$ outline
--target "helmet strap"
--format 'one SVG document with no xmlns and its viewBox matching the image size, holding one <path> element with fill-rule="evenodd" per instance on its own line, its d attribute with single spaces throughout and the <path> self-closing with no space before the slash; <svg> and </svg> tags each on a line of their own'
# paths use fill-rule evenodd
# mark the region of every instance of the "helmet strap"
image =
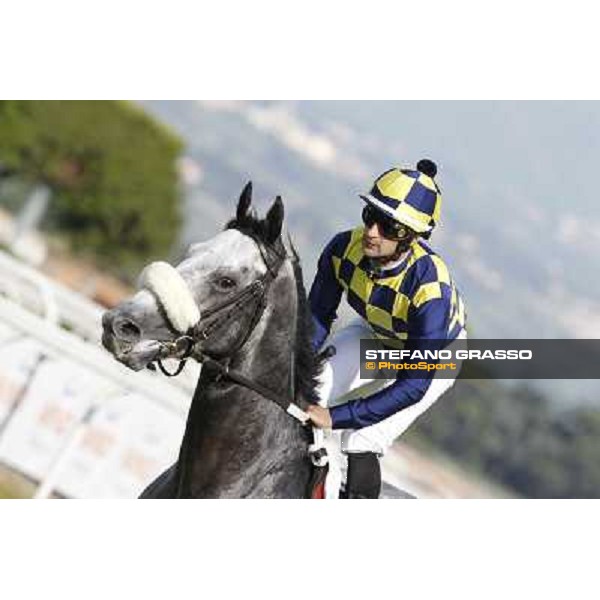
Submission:
<svg viewBox="0 0 600 600">
<path fill-rule="evenodd" d="M 370 258 L 369 261 L 371 267 L 377 271 L 385 268 L 387 264 L 393 263 L 399 260 L 402 256 L 405 253 L 409 250 L 411 245 L 416 238 L 420 236 L 414 233 L 398 241 L 395 251 L 390 255 L 384 257 Z"/>
<path fill-rule="evenodd" d="M 409 250 L 412 243 L 419 236 L 411 234 L 403 239 L 398 241 L 396 249 L 392 256 L 391 260 L 398 260 L 400 257 L 402 255 Z"/>
<path fill-rule="evenodd" d="M 418 234 L 414 232 L 409 232 L 405 237 L 400 240 L 398 240 L 396 248 L 393 254 L 385 258 L 385 262 L 393 262 L 399 260 L 401 256 L 409 250 L 414 240 L 418 238 Z M 380 260 L 384 261 L 383 256 Z"/>
</svg>

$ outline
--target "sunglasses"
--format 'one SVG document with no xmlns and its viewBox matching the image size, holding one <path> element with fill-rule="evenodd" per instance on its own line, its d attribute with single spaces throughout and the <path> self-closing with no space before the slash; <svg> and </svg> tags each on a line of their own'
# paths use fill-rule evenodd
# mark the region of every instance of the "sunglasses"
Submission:
<svg viewBox="0 0 600 600">
<path fill-rule="evenodd" d="M 409 229 L 403 225 L 376 208 L 369 204 L 368 204 L 363 209 L 362 216 L 363 223 L 368 227 L 372 227 L 376 222 L 378 224 L 381 234 L 385 237 L 391 240 L 400 240 L 406 237 L 409 233 Z"/>
</svg>

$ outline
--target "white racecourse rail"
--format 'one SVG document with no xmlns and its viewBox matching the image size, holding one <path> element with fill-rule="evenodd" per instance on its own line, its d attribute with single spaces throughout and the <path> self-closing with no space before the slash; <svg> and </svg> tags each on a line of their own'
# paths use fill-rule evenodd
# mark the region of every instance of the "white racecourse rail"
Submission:
<svg viewBox="0 0 600 600">
<path fill-rule="evenodd" d="M 102 308 L 29 269 L 3 254 L 0 258 L 0 461 L 40 483 L 41 496 L 54 491 L 67 497 L 86 498 L 135 498 L 151 480 L 176 459 L 195 382 L 199 370 L 196 365 L 188 365 L 188 378 L 169 380 L 150 372 L 134 373 L 116 362 L 98 343 Z M 67 325 L 70 332 L 60 326 Z"/>
<path fill-rule="evenodd" d="M 79 337 L 99 345 L 101 337 L 101 319 L 104 308 L 19 261 L 5 252 L 0 251 L 0 296 L 4 296 L 48 321 L 71 331 Z M 183 373 L 171 382 L 185 390 L 194 390 L 199 369 L 188 366 Z"/>
</svg>

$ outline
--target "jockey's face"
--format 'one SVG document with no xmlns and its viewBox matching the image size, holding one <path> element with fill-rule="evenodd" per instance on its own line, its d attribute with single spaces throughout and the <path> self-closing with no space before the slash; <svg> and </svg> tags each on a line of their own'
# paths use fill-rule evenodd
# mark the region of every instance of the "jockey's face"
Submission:
<svg viewBox="0 0 600 600">
<path fill-rule="evenodd" d="M 366 256 L 372 259 L 378 259 L 384 264 L 388 257 L 393 260 L 397 259 L 399 255 L 407 250 L 416 236 L 415 232 L 405 225 L 397 221 L 372 205 L 368 204 L 363 208 L 362 219 L 365 227 L 362 242 L 363 251 Z"/>
<path fill-rule="evenodd" d="M 375 222 L 371 226 L 365 225 L 362 241 L 362 246 L 364 254 L 370 258 L 382 258 L 391 257 L 396 251 L 398 245 L 398 241 L 387 238 L 383 235 L 380 224 Z"/>
</svg>

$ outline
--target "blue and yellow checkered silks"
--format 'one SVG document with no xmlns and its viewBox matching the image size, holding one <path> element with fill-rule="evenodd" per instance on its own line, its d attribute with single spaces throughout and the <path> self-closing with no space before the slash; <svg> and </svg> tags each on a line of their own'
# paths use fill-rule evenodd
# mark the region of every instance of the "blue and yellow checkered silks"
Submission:
<svg viewBox="0 0 600 600">
<path fill-rule="evenodd" d="M 373 274 L 369 267 L 369 260 L 364 255 L 362 248 L 363 226 L 338 235 L 332 249 L 331 257 L 334 274 L 346 293 L 347 301 L 356 312 L 367 321 L 377 336 L 382 339 L 407 340 L 409 331 L 409 319 L 413 311 L 421 309 L 431 300 L 442 299 L 446 301 L 433 305 L 436 311 L 440 311 L 437 321 L 444 325 L 435 335 L 443 339 L 453 340 L 465 326 L 466 318 L 464 303 L 443 260 L 423 241 L 418 239 L 413 242 L 406 258 L 396 267 Z"/>
<path fill-rule="evenodd" d="M 377 178 L 369 194 L 361 195 L 361 198 L 418 233 L 428 233 L 439 223 L 442 199 L 440 190 L 432 176 L 417 170 L 393 168 L 387 171 Z"/>
</svg>

